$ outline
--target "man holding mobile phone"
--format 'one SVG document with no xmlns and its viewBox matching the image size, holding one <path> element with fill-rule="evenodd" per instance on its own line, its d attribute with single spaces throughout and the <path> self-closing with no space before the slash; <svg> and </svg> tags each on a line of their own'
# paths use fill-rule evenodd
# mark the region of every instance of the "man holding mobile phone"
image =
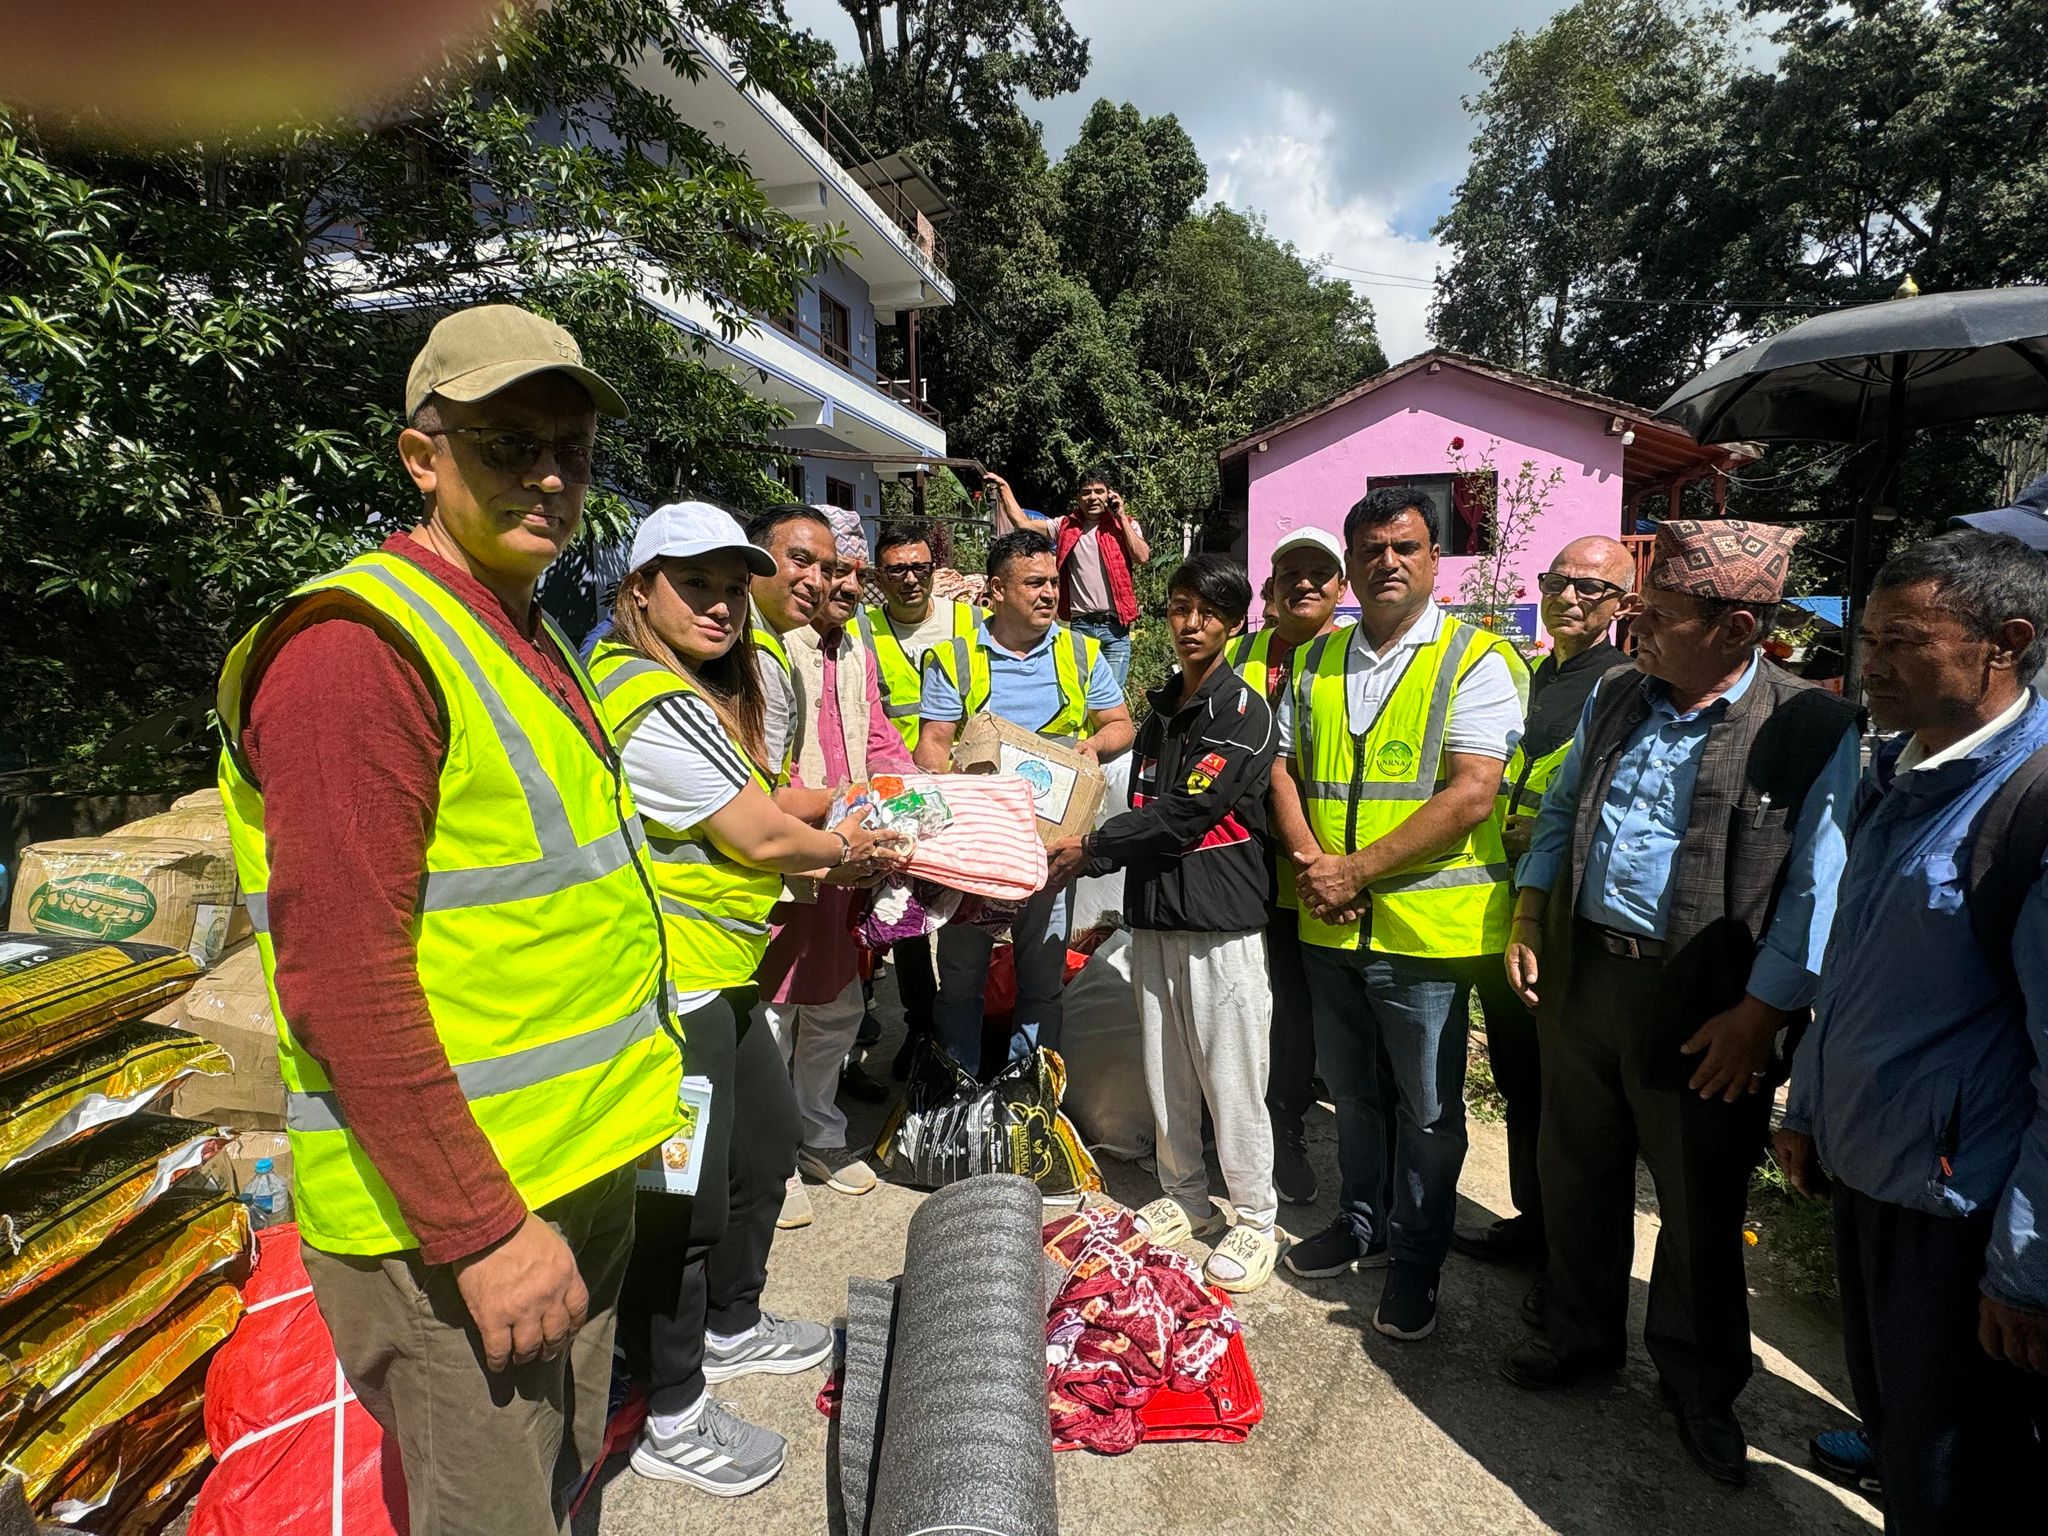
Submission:
<svg viewBox="0 0 2048 1536">
<path fill-rule="evenodd" d="M 1058 519 L 1046 519 L 1021 507 L 1005 478 L 992 472 L 985 474 L 986 485 L 995 492 L 997 534 L 1035 527 L 1053 539 L 1060 577 L 1059 618 L 1073 631 L 1100 641 L 1103 658 L 1120 688 L 1125 684 L 1130 662 L 1130 632 L 1139 612 L 1134 580 L 1136 570 L 1152 555 L 1138 523 L 1126 512 L 1122 495 L 1112 488 L 1107 471 L 1091 470 L 1082 476 L 1070 513 Z"/>
</svg>

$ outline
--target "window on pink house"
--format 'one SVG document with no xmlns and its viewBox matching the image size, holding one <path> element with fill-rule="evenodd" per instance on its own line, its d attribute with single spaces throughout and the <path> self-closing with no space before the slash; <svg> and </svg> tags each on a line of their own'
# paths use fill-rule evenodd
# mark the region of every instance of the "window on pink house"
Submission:
<svg viewBox="0 0 2048 1536">
<path fill-rule="evenodd" d="M 1390 487 L 1408 487 L 1425 494 L 1442 553 L 1447 556 L 1465 556 L 1489 553 L 1492 545 L 1491 529 L 1486 520 L 1486 511 L 1497 483 L 1493 472 L 1472 472 L 1460 474 L 1374 475 L 1368 481 L 1368 490 Z"/>
</svg>

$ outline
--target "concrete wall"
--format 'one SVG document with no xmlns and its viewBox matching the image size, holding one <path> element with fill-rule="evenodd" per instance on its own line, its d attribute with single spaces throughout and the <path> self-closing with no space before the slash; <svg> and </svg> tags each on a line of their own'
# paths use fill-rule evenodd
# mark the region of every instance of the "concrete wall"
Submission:
<svg viewBox="0 0 2048 1536">
<path fill-rule="evenodd" d="M 1268 451 L 1250 453 L 1246 548 L 1254 588 L 1270 573 L 1273 548 L 1287 533 L 1304 526 L 1321 526 L 1341 538 L 1343 515 L 1365 492 L 1372 477 L 1446 474 L 1454 470 L 1450 441 L 1462 437 L 1464 468 L 1472 470 L 1489 447 L 1504 486 L 1530 460 L 1540 481 L 1556 467 L 1563 475 L 1513 568 L 1528 588 L 1527 603 L 1536 602 L 1534 579 L 1567 541 L 1589 534 L 1620 534 L 1623 447 L 1601 414 L 1446 366 L 1435 375 L 1420 371 L 1269 440 Z M 1445 556 L 1440 564 L 1437 597 L 1454 603 L 1473 558 Z"/>
</svg>

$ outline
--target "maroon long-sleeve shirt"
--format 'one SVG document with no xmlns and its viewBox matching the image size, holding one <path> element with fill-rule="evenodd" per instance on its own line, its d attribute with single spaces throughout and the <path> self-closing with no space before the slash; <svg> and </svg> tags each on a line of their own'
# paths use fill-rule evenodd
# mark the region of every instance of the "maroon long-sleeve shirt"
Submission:
<svg viewBox="0 0 2048 1536">
<path fill-rule="evenodd" d="M 271 874 L 267 900 L 278 996 L 297 1040 L 326 1068 L 345 1120 L 390 1188 L 428 1263 L 445 1264 L 481 1251 L 516 1229 L 527 1210 L 467 1106 L 432 1021 L 417 971 L 413 927 L 449 729 L 420 666 L 365 620 L 336 615 L 314 620 L 282 642 L 256 675 L 242 743 L 263 797 Z M 536 604 L 524 629 L 483 584 L 407 535 L 396 535 L 382 549 L 414 562 L 455 593 L 537 679 L 566 702 L 596 745 L 603 737 L 569 666 L 539 629 Z"/>
</svg>

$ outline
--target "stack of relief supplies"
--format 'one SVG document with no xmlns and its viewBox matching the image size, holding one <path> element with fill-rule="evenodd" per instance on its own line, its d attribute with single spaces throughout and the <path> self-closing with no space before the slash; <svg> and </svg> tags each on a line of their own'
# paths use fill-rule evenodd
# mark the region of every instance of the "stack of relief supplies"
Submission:
<svg viewBox="0 0 2048 1536">
<path fill-rule="evenodd" d="M 204 1037 L 145 1018 L 191 988 L 200 966 L 185 948 L 0 931 L 0 1479 L 14 1480 L 40 1520 L 109 1536 L 148 1536 L 175 1516 L 210 1463 L 201 1415 L 206 1360 L 238 1322 L 243 1306 L 235 1284 L 251 1252 L 247 1212 L 216 1172 L 226 1133 L 213 1123 L 162 1112 L 172 1091 L 196 1075 L 228 1072 L 228 1053 Z"/>
</svg>

